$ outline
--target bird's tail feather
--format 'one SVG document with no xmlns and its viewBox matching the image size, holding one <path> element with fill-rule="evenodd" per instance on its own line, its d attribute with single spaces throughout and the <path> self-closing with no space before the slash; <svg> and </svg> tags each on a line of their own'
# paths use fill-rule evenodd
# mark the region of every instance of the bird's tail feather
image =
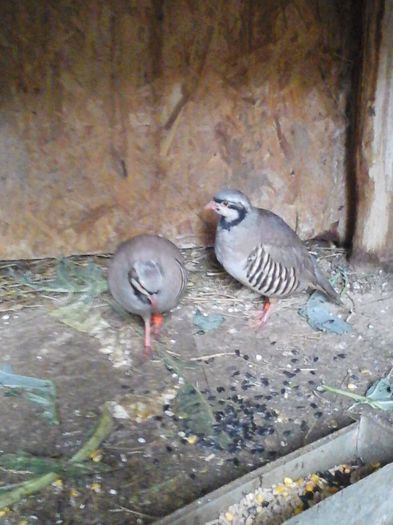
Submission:
<svg viewBox="0 0 393 525">
<path fill-rule="evenodd" d="M 315 260 L 314 262 L 314 272 L 316 280 L 315 285 L 317 289 L 321 291 L 332 301 L 339 305 L 343 304 L 338 293 L 335 290 L 326 277 L 317 265 Z"/>
<path fill-rule="evenodd" d="M 337 293 L 333 287 L 330 283 L 328 279 L 324 276 L 320 270 L 318 270 L 317 277 L 317 288 L 324 293 L 325 293 L 328 298 L 332 301 L 339 305 L 343 304 L 338 293 Z"/>
</svg>

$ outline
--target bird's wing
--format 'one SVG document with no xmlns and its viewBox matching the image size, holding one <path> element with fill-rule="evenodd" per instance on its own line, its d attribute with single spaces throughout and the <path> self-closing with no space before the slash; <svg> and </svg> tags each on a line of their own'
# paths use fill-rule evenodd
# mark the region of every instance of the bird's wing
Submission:
<svg viewBox="0 0 393 525">
<path fill-rule="evenodd" d="M 247 279 L 250 285 L 261 293 L 268 295 L 287 295 L 297 288 L 304 282 L 313 282 L 313 267 L 309 253 L 294 231 L 279 217 L 273 213 L 266 210 L 257 210 L 258 216 L 250 233 L 254 233 L 253 247 L 248 256 L 246 266 Z"/>
<path fill-rule="evenodd" d="M 178 269 L 178 288 L 179 290 L 177 295 L 178 299 L 182 294 L 186 286 L 187 282 L 188 274 L 187 276 L 187 271 L 182 260 L 176 256 L 175 261 L 176 265 Z"/>
</svg>

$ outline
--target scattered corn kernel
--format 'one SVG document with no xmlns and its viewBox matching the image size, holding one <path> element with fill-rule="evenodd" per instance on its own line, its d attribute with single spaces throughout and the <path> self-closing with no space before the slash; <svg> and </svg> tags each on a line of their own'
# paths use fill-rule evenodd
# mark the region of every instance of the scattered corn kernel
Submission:
<svg viewBox="0 0 393 525">
<path fill-rule="evenodd" d="M 69 492 L 69 496 L 73 498 L 78 497 L 80 495 L 79 491 L 74 488 L 71 488 Z"/>
<path fill-rule="evenodd" d="M 260 487 L 254 492 L 244 494 L 240 504 L 233 504 L 220 514 L 220 518 L 217 523 L 225 523 L 229 525 L 235 525 L 240 518 L 240 513 L 245 518 L 245 512 L 250 512 L 245 523 L 255 523 L 254 518 L 261 516 L 263 523 L 268 523 L 265 519 L 269 519 L 269 515 L 273 511 L 275 517 L 280 519 L 299 514 L 309 507 L 345 488 L 356 481 L 351 474 L 357 473 L 360 480 L 370 472 L 370 464 L 367 465 L 367 469 L 359 469 L 359 465 L 340 464 L 325 471 L 316 473 L 294 480 L 289 477 L 283 478 L 282 482 L 264 488 Z"/>
<path fill-rule="evenodd" d="M 314 482 L 310 482 L 306 483 L 306 484 L 304 488 L 305 492 L 313 492 L 316 485 Z"/>
<path fill-rule="evenodd" d="M 90 487 L 91 490 L 97 493 L 101 492 L 101 484 L 96 482 L 95 482 L 91 484 Z"/>
<path fill-rule="evenodd" d="M 62 479 L 58 479 L 51 484 L 57 488 L 62 489 L 64 485 Z"/>
<path fill-rule="evenodd" d="M 10 513 L 10 509 L 7 507 L 6 507 L 0 510 L 0 518 L 4 518 L 5 517 Z"/>
<path fill-rule="evenodd" d="M 255 496 L 255 500 L 257 504 L 261 504 L 264 502 L 264 498 L 263 495 L 259 494 L 258 494 Z"/>
<path fill-rule="evenodd" d="M 90 454 L 90 459 L 95 462 L 99 462 L 101 461 L 103 457 L 103 455 L 102 451 L 99 449 L 94 451 Z"/>
<path fill-rule="evenodd" d="M 186 436 L 186 440 L 190 445 L 194 445 L 198 441 L 198 437 L 195 435 L 191 435 L 187 437 Z"/>
<path fill-rule="evenodd" d="M 312 474 L 310 478 L 313 483 L 314 481 L 314 484 L 318 484 L 320 482 L 321 478 L 316 474 Z"/>
<path fill-rule="evenodd" d="M 279 484 L 274 487 L 274 493 L 277 494 L 283 494 L 284 496 L 288 494 L 287 489 L 288 488 L 284 486 L 286 485 Z"/>
<path fill-rule="evenodd" d="M 357 385 L 353 384 L 354 383 L 349 383 L 347 386 L 348 389 L 351 390 L 356 390 L 358 388 Z"/>
</svg>

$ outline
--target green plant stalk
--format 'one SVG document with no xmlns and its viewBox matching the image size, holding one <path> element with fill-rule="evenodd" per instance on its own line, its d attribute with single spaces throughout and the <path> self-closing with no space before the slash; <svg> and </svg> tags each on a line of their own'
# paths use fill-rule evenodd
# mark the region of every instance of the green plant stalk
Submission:
<svg viewBox="0 0 393 525">
<path fill-rule="evenodd" d="M 384 407 L 384 403 L 376 400 L 373 400 L 365 396 L 360 395 L 344 390 L 338 388 L 332 387 L 325 385 L 321 385 L 320 389 L 348 397 L 348 398 L 352 399 L 358 403 L 368 404 L 371 407 L 383 410 L 388 410 L 388 408 Z M 349 409 L 353 408 L 354 404 Z"/>
<path fill-rule="evenodd" d="M 335 387 L 331 387 L 323 384 L 318 389 L 323 390 L 338 394 L 343 395 L 352 399 L 359 402 L 368 402 L 367 398 L 365 396 L 361 395 Z"/>
<path fill-rule="evenodd" d="M 34 478 L 23 483 L 17 488 L 0 495 L 0 509 L 14 504 L 23 498 L 41 490 L 60 478 L 59 473 L 51 472 L 44 475 Z M 77 453 L 72 456 L 69 461 L 71 463 L 77 463 L 85 460 L 99 447 L 100 443 L 106 439 L 112 430 L 113 426 L 113 420 L 108 410 L 104 409 L 93 434 L 90 438 Z"/>
</svg>

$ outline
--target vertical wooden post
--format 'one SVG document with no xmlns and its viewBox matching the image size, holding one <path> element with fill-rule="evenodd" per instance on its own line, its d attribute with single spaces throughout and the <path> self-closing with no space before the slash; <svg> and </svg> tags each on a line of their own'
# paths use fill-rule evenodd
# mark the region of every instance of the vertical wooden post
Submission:
<svg viewBox="0 0 393 525">
<path fill-rule="evenodd" d="M 357 205 L 355 232 L 353 242 L 353 260 L 359 261 L 393 262 L 393 0 L 365 0 L 364 5 L 362 67 L 359 85 L 357 116 L 355 135 L 355 158 Z"/>
</svg>

